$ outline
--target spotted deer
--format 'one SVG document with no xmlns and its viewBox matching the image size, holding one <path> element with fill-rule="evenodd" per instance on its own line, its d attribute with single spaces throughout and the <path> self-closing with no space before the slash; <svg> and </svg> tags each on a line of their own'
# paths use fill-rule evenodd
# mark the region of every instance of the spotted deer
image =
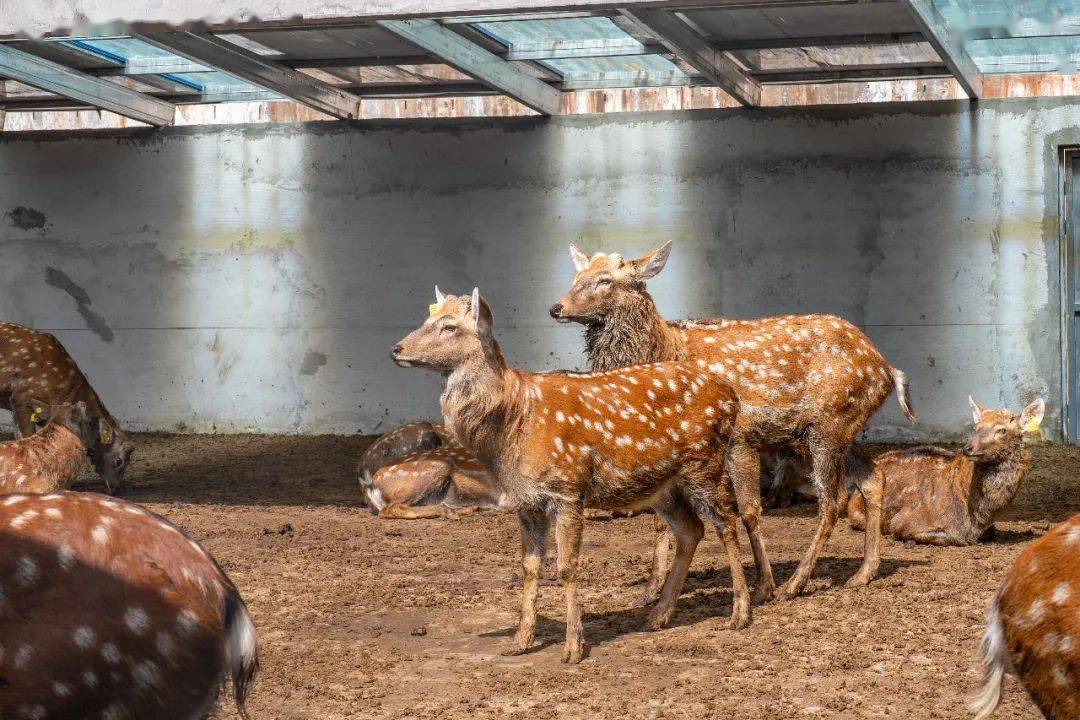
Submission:
<svg viewBox="0 0 1080 720">
<path fill-rule="evenodd" d="M 3 588 L 3 604 L 0 608 L 0 674 L 4 679 L 0 707 L 4 718 L 87 718 L 181 720 L 204 717 L 212 709 L 222 683 L 231 679 L 235 704 L 246 719 L 245 702 L 259 665 L 255 628 L 236 588 L 208 552 L 174 525 L 136 505 L 94 493 L 63 493 L 44 495 L 17 494 L 0 497 L 0 584 Z"/>
<path fill-rule="evenodd" d="M 91 418 L 97 426 L 97 431 L 87 445 L 87 452 L 110 493 L 121 487 L 135 447 L 105 407 L 85 376 L 60 342 L 53 335 L 11 323 L 0 323 L 0 407 L 13 413 L 19 435 L 25 437 L 35 432 L 41 423 L 34 421 L 34 397 L 52 406 L 83 401 Z"/>
<path fill-rule="evenodd" d="M 394 428 L 378 437 L 362 454 L 358 462 L 357 475 L 362 481 L 365 476 L 373 477 L 380 469 L 401 461 L 404 457 L 420 452 L 442 447 L 448 435 L 444 426 L 423 421 L 404 424 Z"/>
<path fill-rule="evenodd" d="M 1013 500 L 1030 467 L 1030 455 L 1023 443 L 1023 432 L 1037 429 L 1043 417 L 1046 404 L 1040 398 L 1025 407 L 1018 417 L 1007 410 L 986 410 L 969 397 L 975 423 L 974 430 L 960 453 L 934 447 L 923 447 L 887 452 L 874 459 L 873 464 L 884 475 L 883 532 L 897 538 L 930 544 L 959 546 L 977 544 Z M 848 515 L 853 527 L 860 528 L 864 521 L 864 505 L 862 495 L 854 493 L 848 505 Z"/>
<path fill-rule="evenodd" d="M 471 296 L 437 296 L 426 321 L 393 348 L 392 357 L 399 366 L 429 369 L 446 377 L 440 404 L 445 423 L 492 473 L 503 504 L 518 511 L 522 532 L 523 593 L 521 618 L 511 652 L 526 652 L 535 635 L 538 580 L 550 514 L 554 513 L 559 575 L 564 585 L 567 623 L 563 662 L 578 663 L 584 654 L 584 637 L 577 595 L 577 570 L 585 506 L 617 509 L 650 506 L 668 523 L 676 538 L 676 553 L 659 599 L 648 620 L 649 629 L 661 628 L 670 618 L 704 527 L 699 515 L 710 521 L 721 536 L 730 562 L 734 597 L 731 626 L 740 629 L 750 622 L 749 594 L 739 557 L 734 525 L 734 498 L 721 479 L 723 456 L 740 404 L 732 388 L 692 363 L 661 363 L 602 373 L 528 373 L 508 367 L 494 335 L 492 312 L 475 288 Z"/>
<path fill-rule="evenodd" d="M 765 598 L 775 592 L 772 572 L 760 531 L 760 452 L 791 450 L 809 454 L 814 485 L 819 489 L 819 520 L 817 530 L 796 571 L 779 593 L 787 599 L 802 593 L 837 519 L 844 488 L 844 455 L 870 417 L 895 389 L 906 417 L 913 422 L 905 374 L 889 365 L 860 329 L 838 317 L 826 315 L 783 316 L 753 320 L 707 319 L 664 321 L 644 283 L 662 271 L 670 253 L 670 241 L 646 256 L 628 261 L 617 254 L 595 253 L 591 258 L 570 245 L 576 273 L 571 289 L 550 308 L 551 316 L 560 322 L 584 324 L 586 350 L 592 369 L 601 370 L 638 363 L 665 360 L 691 361 L 698 369 L 706 369 L 737 390 L 742 407 L 731 441 L 726 467 L 732 478 L 742 519 L 749 536 L 759 574 L 757 597 Z M 864 586 L 878 572 L 880 533 L 872 521 L 867 527 L 863 565 L 847 584 Z"/>
<path fill-rule="evenodd" d="M 983 686 L 970 705 L 977 720 L 984 720 L 993 714 L 1000 702 L 1003 679 L 1006 673 L 1017 676 L 1034 703 L 1048 720 L 1074 720 L 1080 717 L 1080 515 L 1074 515 L 1028 547 L 1018 556 L 990 604 L 987 614 L 987 625 L 982 644 Z"/>
<path fill-rule="evenodd" d="M 49 493 L 70 488 L 86 464 L 85 440 L 96 432 L 96 424 L 90 420 L 85 403 L 81 401 L 54 407 L 36 399 L 31 402 L 33 421 L 46 423 L 43 429 L 32 435 L 0 444 L 0 493 Z"/>
</svg>

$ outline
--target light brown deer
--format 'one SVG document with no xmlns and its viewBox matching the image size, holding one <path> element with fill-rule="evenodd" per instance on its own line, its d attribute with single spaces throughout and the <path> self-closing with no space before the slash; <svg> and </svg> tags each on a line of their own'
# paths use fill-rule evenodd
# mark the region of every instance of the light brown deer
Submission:
<svg viewBox="0 0 1080 720">
<path fill-rule="evenodd" d="M 656 360 L 689 360 L 734 386 L 742 405 L 726 463 L 739 501 L 739 512 L 749 535 L 759 573 L 757 597 L 770 597 L 775 586 L 760 530 L 760 453 L 792 449 L 810 455 L 814 485 L 819 489 L 819 521 L 817 531 L 797 569 L 781 590 L 781 597 L 791 598 L 803 591 L 836 521 L 844 489 L 844 455 L 861 430 L 895 388 L 906 417 L 913 421 L 904 373 L 890 366 L 860 329 L 840 318 L 826 315 L 785 316 L 752 320 L 715 319 L 668 322 L 661 317 L 644 283 L 664 269 L 672 243 L 636 260 L 625 260 L 617 254 L 597 253 L 590 258 L 573 246 L 569 249 L 577 271 L 571 289 L 550 308 L 555 320 L 585 324 L 586 351 L 594 370 Z M 880 533 L 871 521 L 867 530 L 863 565 L 847 584 L 864 585 L 877 573 Z"/>
<path fill-rule="evenodd" d="M 1015 674 L 1047 720 L 1074 720 L 1080 717 L 1080 515 L 1074 515 L 1025 549 L 1017 558 L 988 609 L 987 626 L 982 644 L 983 686 L 970 705 L 978 720 L 984 720 L 991 716 L 1000 703 L 1002 685 L 1005 673 Z"/>
<path fill-rule="evenodd" d="M 0 676 L 4 677 L 0 706 L 4 718 L 80 718 L 182 720 L 204 717 L 212 709 L 222 684 L 230 678 L 240 715 L 259 664 L 255 629 L 236 587 L 205 550 L 171 523 L 133 504 L 92 493 L 63 493 L 43 495 L 14 494 L 0 498 L 0 581 L 4 590 L 0 621 Z"/>
<path fill-rule="evenodd" d="M 32 403 L 34 422 L 46 422 L 43 429 L 32 435 L 0 444 L 0 493 L 49 493 L 70 488 L 86 464 L 85 438 L 92 437 L 96 430 L 96 423 L 92 422 L 82 401 L 53 407 L 35 399 Z"/>
<path fill-rule="evenodd" d="M 1006 410 L 986 410 L 969 398 L 975 422 L 974 429 L 961 453 L 934 447 L 923 447 L 887 452 L 874 459 L 873 464 L 884 475 L 883 531 L 899 539 L 938 545 L 976 545 L 1013 500 L 1030 467 L 1030 454 L 1024 446 L 1022 436 L 1025 430 L 1037 429 L 1043 417 L 1045 405 L 1041 399 L 1032 402 L 1017 416 Z M 856 492 L 849 502 L 848 513 L 852 526 L 859 529 L 864 521 L 863 497 Z"/>
<path fill-rule="evenodd" d="M 394 428 L 378 437 L 362 454 L 358 462 L 357 476 L 362 479 L 366 476 L 374 476 L 380 469 L 401 461 L 404 457 L 420 452 L 442 447 L 448 435 L 444 426 L 424 421 L 405 424 Z"/>
<path fill-rule="evenodd" d="M 105 407 L 85 376 L 60 342 L 52 335 L 12 323 L 0 323 L 0 407 L 13 412 L 19 434 L 24 437 L 33 434 L 42 423 L 33 421 L 35 398 L 51 406 L 84 401 L 91 418 L 97 426 L 97 432 L 87 441 L 87 452 L 110 493 L 121 487 L 135 447 Z"/>
<path fill-rule="evenodd" d="M 577 663 L 583 658 L 584 638 L 576 589 L 584 506 L 618 509 L 652 506 L 676 534 L 676 556 L 647 626 L 657 630 L 669 621 L 703 530 L 699 513 L 715 525 L 729 555 L 734 597 L 731 626 L 741 628 L 750 622 L 749 595 L 738 554 L 733 497 L 721 480 L 723 457 L 740 402 L 731 388 L 692 363 L 663 363 L 594 374 L 528 373 L 508 368 L 492 330 L 493 316 L 476 289 L 471 296 L 437 296 L 428 319 L 393 348 L 392 357 L 401 366 L 426 368 L 447 378 L 440 402 L 445 423 L 493 473 L 503 504 L 517 510 L 521 523 L 524 585 L 521 617 L 512 652 L 525 652 L 534 641 L 539 573 L 550 513 L 554 513 L 559 572 L 566 596 L 567 627 L 563 661 Z"/>
</svg>

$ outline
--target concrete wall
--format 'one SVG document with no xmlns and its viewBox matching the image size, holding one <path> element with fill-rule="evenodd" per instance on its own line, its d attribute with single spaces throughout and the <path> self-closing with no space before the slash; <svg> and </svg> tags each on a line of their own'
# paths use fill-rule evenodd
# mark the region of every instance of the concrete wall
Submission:
<svg viewBox="0 0 1080 720">
<path fill-rule="evenodd" d="M 0 316 L 56 332 L 83 366 L 111 409 L 135 429 L 373 432 L 405 420 L 435 416 L 439 379 L 421 371 L 397 369 L 388 359 L 389 347 L 424 318 L 434 284 L 458 293 L 479 285 L 496 309 L 497 332 L 512 363 L 533 369 L 582 365 L 579 330 L 551 322 L 546 311 L 573 276 L 565 244 L 637 254 L 671 238 L 676 247 L 667 270 L 649 285 L 667 317 L 828 311 L 863 326 L 891 362 L 910 373 L 922 438 L 954 435 L 968 419 L 968 392 L 987 405 L 1017 407 L 1037 394 L 1048 397 L 1050 432 L 1060 427 L 1060 323 L 1057 147 L 1080 141 L 1080 107 L 1064 101 L 985 102 L 976 112 L 954 103 L 809 111 L 736 111 L 384 125 L 325 124 L 168 130 L 64 138 L 0 135 Z M 911 437 L 893 401 L 874 419 L 873 437 Z"/>
</svg>

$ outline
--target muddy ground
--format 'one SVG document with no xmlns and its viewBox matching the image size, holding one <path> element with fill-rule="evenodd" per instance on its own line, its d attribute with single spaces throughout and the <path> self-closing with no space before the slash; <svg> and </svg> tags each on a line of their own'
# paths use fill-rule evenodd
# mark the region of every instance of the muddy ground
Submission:
<svg viewBox="0 0 1080 720">
<path fill-rule="evenodd" d="M 860 563 L 861 537 L 843 526 L 833 537 L 806 598 L 754 607 L 754 625 L 740 633 L 726 629 L 730 609 L 729 574 L 716 536 L 704 540 L 671 628 L 655 633 L 641 632 L 646 612 L 635 603 L 648 567 L 653 534 L 650 516 L 587 525 L 585 539 L 582 594 L 590 656 L 575 668 L 560 664 L 563 608 L 552 565 L 545 566 L 538 650 L 522 657 L 500 656 L 515 623 L 519 584 L 517 523 L 513 515 L 487 514 L 450 521 L 381 521 L 357 504 L 354 461 L 369 439 L 359 437 L 175 436 L 141 435 L 126 497 L 165 515 L 191 532 L 215 555 L 240 587 L 259 629 L 264 669 L 248 705 L 254 718 L 628 718 L 963 718 L 966 697 L 978 684 L 976 650 L 986 604 L 1015 555 L 1052 524 L 1080 510 L 1080 447 L 1036 447 L 1034 469 L 993 544 L 961 549 L 938 549 L 886 541 L 882 578 L 862 590 L 841 587 Z M 805 505 L 767 515 L 764 528 L 779 581 L 790 575 L 814 528 L 814 507 Z M 1011 678 L 999 719 L 1037 719 L 1038 715 Z M 744 539 L 744 566 L 752 578 L 753 564 Z M 230 706 L 216 717 L 236 718 Z"/>
</svg>

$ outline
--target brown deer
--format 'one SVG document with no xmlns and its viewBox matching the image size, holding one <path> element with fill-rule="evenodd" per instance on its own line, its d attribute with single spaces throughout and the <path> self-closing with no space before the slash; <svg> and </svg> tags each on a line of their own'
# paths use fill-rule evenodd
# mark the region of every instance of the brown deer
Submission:
<svg viewBox="0 0 1080 720">
<path fill-rule="evenodd" d="M 732 627 L 741 628 L 750 622 L 749 594 L 740 562 L 734 524 L 734 498 L 721 480 L 723 457 L 739 406 L 734 390 L 692 363 L 661 363 L 605 373 L 530 373 L 508 368 L 493 332 L 493 313 L 475 288 L 471 296 L 437 296 L 426 321 L 394 347 L 392 357 L 399 365 L 438 371 L 446 380 L 440 403 L 445 423 L 492 473 L 503 505 L 517 509 L 522 528 L 523 606 L 513 652 L 525 652 L 534 640 L 539 573 L 550 513 L 554 513 L 559 574 L 564 586 L 568 619 L 563 662 L 579 663 L 585 648 L 577 593 L 577 570 L 585 506 L 617 509 L 652 506 L 676 535 L 676 556 L 647 625 L 656 630 L 669 621 L 703 529 L 699 513 L 715 525 L 728 553 L 733 585 Z"/>
<path fill-rule="evenodd" d="M 259 665 L 255 629 L 237 589 L 209 554 L 174 525 L 136 505 L 95 493 L 68 493 L 41 495 L 13 494 L 0 498 L 0 575 L 3 585 L 3 606 L 0 611 L 0 673 L 4 680 L 0 698 L 0 713 L 6 718 L 94 718 L 180 720 L 205 717 L 214 704 L 223 682 L 231 677 L 236 705 L 245 718 L 244 704 Z"/>
<path fill-rule="evenodd" d="M 105 407 L 79 368 L 60 342 L 53 335 L 10 323 L 0 323 L 0 407 L 13 413 L 19 434 L 24 437 L 33 434 L 41 423 L 32 420 L 36 398 L 52 406 L 81 401 L 85 403 L 90 417 L 98 427 L 97 431 L 87 444 L 87 451 L 98 473 L 105 483 L 109 492 L 113 492 L 121 486 L 135 447 Z"/>
<path fill-rule="evenodd" d="M 0 444 L 0 493 L 48 493 L 70 489 L 86 463 L 85 439 L 93 436 L 97 426 L 89 418 L 85 403 L 79 402 L 52 407 L 39 400 L 32 400 L 32 421 L 46 423 L 43 429 L 32 435 Z"/>
<path fill-rule="evenodd" d="M 419 421 L 398 426 L 378 437 L 362 454 L 358 462 L 357 476 L 362 479 L 366 476 L 373 476 L 382 468 L 401 461 L 404 457 L 420 452 L 442 447 L 448 435 L 444 426 L 424 421 Z"/>
<path fill-rule="evenodd" d="M 970 705 L 978 720 L 989 718 L 999 705 L 1004 674 L 1015 674 L 1047 720 L 1074 720 L 1080 717 L 1080 515 L 1074 515 L 1025 549 L 1016 559 L 988 609 L 987 626 L 982 643 L 983 687 Z"/>
<path fill-rule="evenodd" d="M 787 599 L 802 593 L 836 521 L 844 489 L 844 455 L 861 430 L 895 388 L 904 414 L 913 422 L 905 374 L 889 365 L 861 330 L 841 318 L 825 315 L 786 316 L 751 320 L 715 319 L 668 322 L 662 318 L 644 284 L 662 270 L 670 253 L 671 242 L 640 259 L 626 260 L 617 254 L 597 253 L 590 258 L 573 246 L 569 247 L 577 272 L 570 290 L 550 308 L 555 320 L 585 324 L 586 350 L 593 370 L 659 360 L 688 360 L 734 386 L 743 405 L 726 459 L 759 572 L 758 597 L 769 597 L 775 586 L 760 530 L 760 453 L 787 450 L 803 451 L 811 457 L 813 482 L 819 490 L 819 521 L 817 531 L 798 567 L 779 593 Z M 877 573 L 880 533 L 871 521 L 868 525 L 863 565 L 847 584 L 864 585 Z"/>
<path fill-rule="evenodd" d="M 938 545 L 976 545 L 1013 500 L 1030 467 L 1030 455 L 1022 441 L 1023 431 L 1037 429 L 1043 417 L 1045 405 L 1042 399 L 1032 402 L 1017 416 L 1006 410 L 986 410 L 969 398 L 976 424 L 961 453 L 934 447 L 923 447 L 887 452 L 874 459 L 873 464 L 884 475 L 883 531 L 899 539 Z M 848 513 L 852 526 L 859 529 L 865 521 L 863 497 L 856 492 L 849 502 Z"/>
</svg>

